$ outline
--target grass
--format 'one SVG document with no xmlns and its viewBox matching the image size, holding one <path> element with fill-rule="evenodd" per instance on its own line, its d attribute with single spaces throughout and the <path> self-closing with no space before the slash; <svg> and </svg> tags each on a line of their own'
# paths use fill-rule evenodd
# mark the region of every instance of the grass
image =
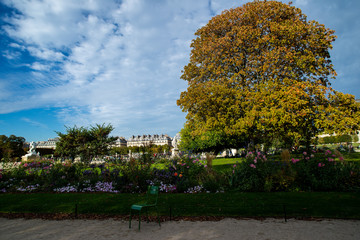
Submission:
<svg viewBox="0 0 360 240">
<path fill-rule="evenodd" d="M 296 192 L 258 193 L 249 193 L 231 192 L 233 193 L 201 194 L 160 194 L 159 200 L 160 214 L 164 216 L 206 216 L 247 217 L 283 217 L 285 213 L 289 217 L 307 218 L 311 217 L 332 218 L 360 219 L 360 193 L 346 193 Z M 82 193 L 54 194 L 50 193 L 16 194 L 10 193 L 5 194 L 0 194 L 0 213 L 74 213 L 76 206 L 79 214 L 128 215 L 131 204 L 132 204 L 142 199 L 143 195 L 137 194 Z"/>
<path fill-rule="evenodd" d="M 215 159 L 214 159 L 212 163 L 214 165 L 212 166 L 227 165 L 233 165 L 243 160 L 243 158 L 217 158 Z"/>
<path fill-rule="evenodd" d="M 233 168 L 233 165 L 243 160 L 243 158 L 215 158 L 217 159 L 213 159 L 212 166 L 213 164 L 213 169 L 218 172 L 223 172 L 223 173 L 227 172 L 231 172 Z"/>
<path fill-rule="evenodd" d="M 357 152 L 353 153 L 342 153 L 342 156 L 343 154 L 345 160 L 350 161 L 360 161 L 360 152 Z"/>
</svg>

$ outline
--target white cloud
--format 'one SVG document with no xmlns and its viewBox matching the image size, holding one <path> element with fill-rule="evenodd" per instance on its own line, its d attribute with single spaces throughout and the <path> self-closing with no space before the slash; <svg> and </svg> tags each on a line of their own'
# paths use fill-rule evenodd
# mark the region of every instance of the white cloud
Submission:
<svg viewBox="0 0 360 240">
<path fill-rule="evenodd" d="M 32 69 L 39 71 L 48 71 L 50 70 L 50 66 L 48 65 L 42 64 L 38 62 L 34 62 L 31 66 Z"/>
<path fill-rule="evenodd" d="M 7 50 L 4 50 L 2 55 L 6 58 L 10 60 L 17 59 L 21 56 L 21 53 Z"/>
<path fill-rule="evenodd" d="M 37 73 L 33 73 L 31 82 L 35 90 L 25 96 L 32 101 L 33 107 L 48 105 L 63 108 L 58 114 L 68 124 L 80 123 L 110 122 L 116 125 L 124 124 L 128 126 L 132 122 L 150 122 L 153 128 L 165 128 L 157 123 L 170 118 L 181 123 L 184 116 L 176 105 L 176 101 L 181 91 L 185 89 L 186 83 L 179 79 L 181 70 L 188 60 L 190 42 L 196 29 L 205 24 L 211 17 L 211 12 L 208 7 L 208 1 L 161 1 L 151 2 L 142 0 L 134 1 L 124 1 L 120 4 L 109 1 L 69 1 L 7 1 L 8 4 L 18 9 L 22 14 L 9 20 L 15 27 L 5 26 L 6 32 L 19 43 L 11 45 L 20 49 L 23 45 L 34 58 L 41 60 L 28 65 Z M 24 103 L 21 97 L 11 105 L 17 109 Z M 178 124 L 176 128 L 181 128 L 183 124 Z M 171 123 L 166 127 L 171 128 Z"/>
<path fill-rule="evenodd" d="M 29 118 L 24 117 L 20 119 L 25 122 L 30 124 L 31 125 L 36 127 L 45 128 L 45 129 L 49 127 L 47 125 L 37 121 L 33 120 Z"/>
</svg>

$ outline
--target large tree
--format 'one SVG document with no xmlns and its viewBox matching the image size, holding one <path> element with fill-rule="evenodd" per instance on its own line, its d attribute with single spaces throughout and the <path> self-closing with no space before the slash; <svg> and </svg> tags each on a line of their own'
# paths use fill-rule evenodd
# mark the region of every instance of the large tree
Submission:
<svg viewBox="0 0 360 240">
<path fill-rule="evenodd" d="M 359 111 L 359 104 L 356 104 L 353 97 L 334 92 L 328 81 L 336 76 L 330 57 L 329 51 L 335 38 L 334 31 L 315 21 L 309 21 L 299 8 L 276 1 L 254 1 L 237 8 L 225 11 L 212 19 L 195 33 L 197 37 L 192 41 L 190 61 L 184 68 L 181 78 L 188 82 L 188 89 L 182 93 L 177 103 L 188 116 L 183 132 L 190 132 L 193 139 L 208 141 L 215 132 L 217 136 L 225 136 L 223 143 L 231 145 L 235 142 L 262 143 L 279 138 L 290 145 L 302 139 L 308 146 L 311 138 L 320 132 L 327 130 L 333 131 L 354 129 L 359 126 L 359 120 L 354 120 L 354 114 Z M 333 111 L 337 103 L 350 101 L 353 108 L 350 112 L 342 105 L 352 121 L 346 125 L 333 121 L 340 115 Z"/>
</svg>

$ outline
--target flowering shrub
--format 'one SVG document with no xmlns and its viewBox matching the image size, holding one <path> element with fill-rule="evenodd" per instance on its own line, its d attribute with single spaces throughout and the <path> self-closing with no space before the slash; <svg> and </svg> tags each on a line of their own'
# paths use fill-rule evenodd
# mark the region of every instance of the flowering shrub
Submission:
<svg viewBox="0 0 360 240">
<path fill-rule="evenodd" d="M 232 174 L 229 178 L 231 188 L 241 191 L 264 191 L 264 184 L 266 179 L 270 174 L 270 166 L 267 162 L 266 156 L 260 152 L 252 153 L 254 152 L 249 152 L 246 156 L 245 160 L 235 165 L 234 166 Z"/>
<path fill-rule="evenodd" d="M 349 162 L 345 162 L 341 154 L 330 150 L 326 150 L 323 152 L 310 154 L 303 154 L 302 160 L 300 160 L 292 166 L 296 173 L 295 183 L 298 187 L 300 189 L 308 191 L 347 191 L 360 190 L 360 181 L 357 181 L 357 185 L 353 182 L 351 172 L 359 173 L 359 164 L 353 164 Z"/>
<path fill-rule="evenodd" d="M 203 176 L 206 172 L 207 167 L 204 160 L 197 159 L 187 158 L 185 159 L 175 159 L 171 161 L 167 164 L 165 168 L 161 169 L 153 168 L 153 174 L 154 182 L 157 184 L 166 184 L 170 186 L 175 186 L 172 191 L 182 192 L 186 192 L 190 188 L 196 186 L 201 180 L 202 174 Z"/>
<path fill-rule="evenodd" d="M 338 153 L 327 150 L 323 152 L 313 152 L 310 154 L 304 151 L 300 158 L 293 158 L 289 161 L 268 161 L 264 155 L 260 152 L 256 153 L 251 152 L 246 156 L 246 160 L 233 166 L 232 174 L 229 176 L 230 188 L 236 189 L 242 191 L 360 191 L 360 182 L 359 175 L 360 165 L 349 162 L 345 162 L 342 156 Z"/>
</svg>

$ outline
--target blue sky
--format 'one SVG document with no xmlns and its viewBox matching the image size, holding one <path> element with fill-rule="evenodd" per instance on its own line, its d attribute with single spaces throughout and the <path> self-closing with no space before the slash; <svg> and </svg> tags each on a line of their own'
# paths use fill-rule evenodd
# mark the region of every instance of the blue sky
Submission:
<svg viewBox="0 0 360 240">
<path fill-rule="evenodd" d="M 0 134 L 22 136 L 28 141 L 46 140 L 57 136 L 55 131 L 65 132 L 65 126 L 89 126 L 98 123 L 112 124 L 115 128 L 112 135 L 128 137 L 141 134 L 159 134 L 166 133 L 173 137 L 182 128 L 185 121 L 185 115 L 175 103 L 181 92 L 187 89 L 186 82 L 180 79 L 181 71 L 189 60 L 190 44 L 196 30 L 203 26 L 215 15 L 220 14 L 223 10 L 243 5 L 246 1 L 218 0 L 126 0 L 122 1 L 102 0 L 41 0 L 1 0 L 0 8 Z M 300 8 L 309 20 L 315 20 L 336 31 L 337 39 L 331 52 L 331 57 L 338 76 L 332 85 L 336 90 L 351 94 L 360 99 L 360 59 L 358 55 L 360 51 L 360 0 L 294 0 L 293 5 Z"/>
</svg>

